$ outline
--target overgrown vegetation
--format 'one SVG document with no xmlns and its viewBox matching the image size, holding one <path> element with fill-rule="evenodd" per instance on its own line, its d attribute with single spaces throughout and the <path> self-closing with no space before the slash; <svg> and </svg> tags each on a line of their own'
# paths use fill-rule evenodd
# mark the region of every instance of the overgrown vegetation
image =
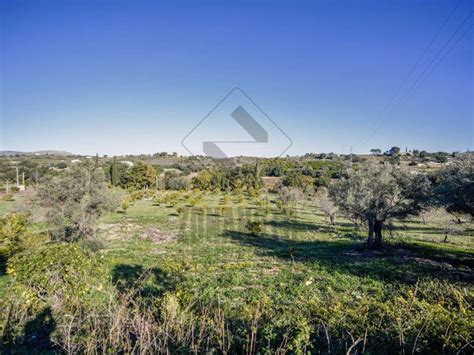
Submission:
<svg viewBox="0 0 474 355">
<path fill-rule="evenodd" d="M 405 167 L 392 164 L 355 164 L 347 171 L 340 162 L 322 166 L 329 176 L 329 196 L 324 184 L 315 183 L 319 174 L 306 174 L 289 158 L 222 168 L 182 163 L 180 171 L 130 167 L 123 170 L 150 177 L 121 187 L 116 166 L 114 182 L 108 181 L 100 162 L 77 164 L 48 178 L 38 185 L 35 195 L 14 194 L 14 201 L 1 201 L 0 250 L 2 258 L 0 278 L 0 320 L 1 352 L 78 353 L 404 353 L 471 353 L 474 345 L 473 279 L 474 256 L 472 220 L 472 160 L 456 160 L 441 170 L 408 172 Z M 280 166 L 279 182 L 271 188 L 266 188 L 262 176 Z M 367 247 L 366 238 L 372 222 L 375 240 Z M 375 231 L 375 223 L 382 223 L 384 239 Z M 319 170 L 319 164 L 306 162 L 306 166 Z M 190 170 L 198 173 L 187 178 Z"/>
</svg>

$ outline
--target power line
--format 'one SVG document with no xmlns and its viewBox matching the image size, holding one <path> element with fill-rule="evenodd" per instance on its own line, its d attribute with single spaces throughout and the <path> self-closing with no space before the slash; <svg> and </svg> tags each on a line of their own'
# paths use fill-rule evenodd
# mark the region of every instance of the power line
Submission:
<svg viewBox="0 0 474 355">
<path fill-rule="evenodd" d="M 432 69 L 423 79 L 420 83 L 419 86 L 423 85 L 422 84 L 433 72 L 444 60 L 449 54 L 453 49 L 461 40 L 471 29 L 473 25 L 473 23 L 471 23 L 456 41 L 448 50 L 445 54 L 435 65 Z"/>
<path fill-rule="evenodd" d="M 392 117 L 395 112 L 408 97 L 413 90 L 419 82 L 421 83 L 425 81 L 427 77 L 431 75 L 431 74 L 436 68 L 459 42 L 462 37 L 467 33 L 470 28 L 471 24 L 468 28 L 458 39 L 455 43 L 445 54 L 442 58 L 425 77 L 423 77 L 438 58 L 444 50 L 452 41 L 456 36 L 459 31 L 464 25 L 468 19 L 472 16 L 472 11 L 462 22 L 455 31 L 445 43 L 442 47 L 432 59 L 415 81 L 408 89 L 403 96 L 393 108 L 387 113 L 386 117 L 379 121 L 376 127 L 366 140 L 365 139 L 364 143 L 370 140 L 376 132 L 386 124 Z M 422 82 L 420 82 L 422 78 Z"/>
<path fill-rule="evenodd" d="M 389 114 L 392 114 L 404 101 L 409 95 L 411 92 L 416 86 L 423 76 L 435 61 L 441 54 L 454 38 L 459 31 L 461 29 L 472 14 L 471 12 L 464 20 L 443 46 L 432 59 L 428 65 L 425 68 L 412 85 L 405 93 L 403 97 L 399 102 L 396 107 L 393 108 Z M 428 74 L 429 75 L 432 71 Z"/>
<path fill-rule="evenodd" d="M 445 20 L 434 36 L 429 43 L 421 55 L 417 60 L 400 86 L 397 89 L 385 107 L 383 111 L 386 112 L 402 88 L 404 87 L 408 80 L 431 47 L 439 35 L 459 6 L 462 0 L 459 0 L 457 4 Z"/>
</svg>

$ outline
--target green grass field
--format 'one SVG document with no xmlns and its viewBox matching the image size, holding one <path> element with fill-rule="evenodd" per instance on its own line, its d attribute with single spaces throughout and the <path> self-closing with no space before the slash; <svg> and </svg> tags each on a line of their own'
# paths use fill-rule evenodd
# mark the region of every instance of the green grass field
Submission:
<svg viewBox="0 0 474 355">
<path fill-rule="evenodd" d="M 136 201 L 125 213 L 119 210 L 102 217 L 97 228 L 96 251 L 109 269 L 112 281 L 122 291 L 137 286 L 141 297 L 150 302 L 171 294 L 181 306 L 198 312 L 207 309 L 219 309 L 236 329 L 247 321 L 253 324 L 271 349 L 278 348 L 282 333 L 286 349 L 300 349 L 308 344 L 315 347 L 314 336 L 324 339 L 324 332 L 331 328 L 332 334 L 344 331 L 353 337 L 353 342 L 368 337 L 392 337 L 392 332 L 406 336 L 404 342 L 414 349 L 426 343 L 430 337 L 427 322 L 436 321 L 440 314 L 455 321 L 473 323 L 472 307 L 469 303 L 473 296 L 474 236 L 468 225 L 459 234 L 450 236 L 447 243 L 443 243 L 444 231 L 417 218 L 393 224 L 385 232 L 385 248 L 376 251 L 365 249 L 365 233 L 348 220 L 340 217 L 331 226 L 320 211 L 310 203 L 297 205 L 294 215 L 288 216 L 277 209 L 271 196 L 268 211 L 246 198 L 240 204 L 234 195 L 226 205 L 222 194 L 206 194 L 196 206 L 190 206 L 189 199 L 181 194 L 170 204 L 144 200 Z M 251 235 L 244 225 L 251 220 L 262 221 L 264 228 L 260 235 Z M 0 276 L 0 295 L 4 291 L 8 277 Z M 323 319 L 324 328 L 314 328 L 313 319 Z M 384 328 L 393 327 L 392 323 L 385 325 L 385 319 L 392 319 L 399 328 L 390 330 Z M 452 305 L 452 297 L 459 297 L 461 305 Z M 233 334 L 246 340 L 249 334 Z M 467 313 L 458 312 L 460 307 L 467 307 Z M 2 204 L 3 214 L 9 206 Z"/>
</svg>

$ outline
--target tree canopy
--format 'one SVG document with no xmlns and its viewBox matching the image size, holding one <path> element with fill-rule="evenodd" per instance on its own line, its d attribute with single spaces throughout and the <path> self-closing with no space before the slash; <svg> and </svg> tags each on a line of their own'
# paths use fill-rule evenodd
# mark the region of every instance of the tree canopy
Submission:
<svg viewBox="0 0 474 355">
<path fill-rule="evenodd" d="M 380 246 L 382 242 L 382 230 L 386 222 L 393 218 L 402 218 L 420 213 L 427 205 L 429 197 L 430 183 L 427 177 L 421 174 L 413 174 L 407 171 L 391 165 L 369 164 L 364 166 L 359 170 L 349 170 L 344 173 L 341 179 L 330 187 L 330 196 L 342 212 L 353 219 L 359 220 L 368 225 L 368 246 Z"/>
<path fill-rule="evenodd" d="M 92 235 L 92 230 L 93 222 L 106 211 L 116 207 L 117 203 L 107 188 L 105 177 L 101 168 L 94 169 L 90 164 L 85 166 L 74 166 L 60 175 L 51 178 L 39 185 L 38 192 L 38 197 L 39 203 L 42 207 L 46 208 L 51 221 L 55 227 L 53 234 L 54 239 L 66 241 L 73 241 Z"/>
<path fill-rule="evenodd" d="M 474 163 L 472 158 L 466 158 L 457 161 L 450 165 L 438 171 L 434 176 L 434 185 L 435 183 L 434 193 L 436 201 L 441 206 L 445 207 L 448 212 L 459 213 L 467 213 L 474 217 Z"/>
</svg>

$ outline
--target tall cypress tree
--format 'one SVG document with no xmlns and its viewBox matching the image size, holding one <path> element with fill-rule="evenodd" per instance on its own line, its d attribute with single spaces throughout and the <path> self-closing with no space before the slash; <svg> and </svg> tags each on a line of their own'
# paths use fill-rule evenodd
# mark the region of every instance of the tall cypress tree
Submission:
<svg viewBox="0 0 474 355">
<path fill-rule="evenodd" d="M 94 168 L 97 169 L 99 166 L 99 158 L 98 153 L 96 153 L 95 160 Z"/>
<path fill-rule="evenodd" d="M 114 187 L 118 185 L 118 181 L 119 177 L 118 167 L 116 159 L 114 156 L 111 171 L 111 183 Z"/>
</svg>

